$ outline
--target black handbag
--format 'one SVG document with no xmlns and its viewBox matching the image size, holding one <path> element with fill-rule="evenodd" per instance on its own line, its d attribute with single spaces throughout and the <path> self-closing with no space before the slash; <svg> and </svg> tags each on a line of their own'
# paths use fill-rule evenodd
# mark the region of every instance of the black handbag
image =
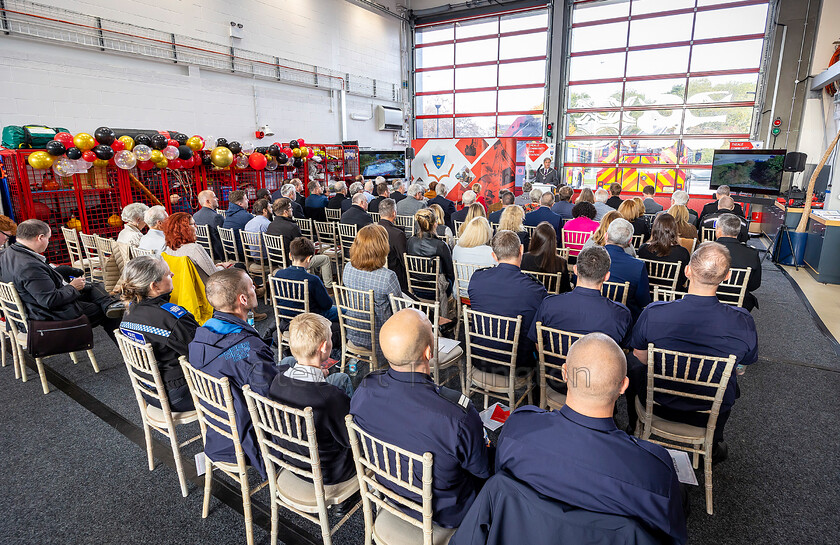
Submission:
<svg viewBox="0 0 840 545">
<path fill-rule="evenodd" d="M 28 322 L 27 345 L 28 351 L 32 357 L 39 358 L 53 355 L 93 349 L 93 334 L 90 322 L 86 314 L 74 319 L 54 321 L 44 321 L 32 320 Z"/>
</svg>

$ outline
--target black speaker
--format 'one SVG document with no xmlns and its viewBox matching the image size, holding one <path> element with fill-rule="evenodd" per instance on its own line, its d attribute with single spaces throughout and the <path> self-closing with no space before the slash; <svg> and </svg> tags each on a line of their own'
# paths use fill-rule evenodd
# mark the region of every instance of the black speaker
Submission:
<svg viewBox="0 0 840 545">
<path fill-rule="evenodd" d="M 407 160 L 413 160 L 415 157 L 415 152 L 413 148 L 414 147 L 407 147 L 405 150 L 405 155 Z"/>
<path fill-rule="evenodd" d="M 790 152 L 786 154 L 784 164 L 784 171 L 789 172 L 801 172 L 805 170 L 807 156 L 805 153 L 797 152 Z"/>
</svg>

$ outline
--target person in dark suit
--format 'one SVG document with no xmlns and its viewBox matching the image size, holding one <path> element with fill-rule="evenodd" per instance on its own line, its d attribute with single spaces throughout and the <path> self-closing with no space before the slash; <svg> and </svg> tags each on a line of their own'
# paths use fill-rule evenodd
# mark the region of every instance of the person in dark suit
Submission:
<svg viewBox="0 0 840 545">
<path fill-rule="evenodd" d="M 749 239 L 749 228 L 746 220 L 742 217 L 734 213 L 734 201 L 731 197 L 723 196 L 717 201 L 718 209 L 716 212 L 709 214 L 701 221 L 701 228 L 716 228 L 717 221 L 722 216 L 727 214 L 736 216 L 741 226 L 740 230 L 736 238 L 739 242 L 746 243 Z"/>
<path fill-rule="evenodd" d="M 217 212 L 218 204 L 218 200 L 213 190 L 207 190 L 201 191 L 198 195 L 198 202 L 201 207 L 193 216 L 196 225 L 203 225 L 207 226 L 214 258 L 222 260 L 225 256 L 218 231 L 218 227 L 222 227 L 224 223 L 224 218 Z"/>
<path fill-rule="evenodd" d="M 646 185 L 643 189 L 644 201 L 643 201 L 645 208 L 645 214 L 655 214 L 663 210 L 664 208 L 661 204 L 657 203 L 653 198 L 656 192 L 655 186 L 651 185 Z"/>
<path fill-rule="evenodd" d="M 538 168 L 535 172 L 535 182 L 550 185 L 556 188 L 559 182 L 559 175 L 557 170 L 551 166 L 551 159 L 547 157 L 543 160 L 543 165 Z"/>
<path fill-rule="evenodd" d="M 732 214 L 723 214 L 717 219 L 716 236 L 716 241 L 728 249 L 731 255 L 731 268 L 751 268 L 746 294 L 743 305 L 746 310 L 750 311 L 758 306 L 758 301 L 752 292 L 760 287 L 762 278 L 761 260 L 756 249 L 750 247 L 739 241 L 738 237 L 741 231 L 741 218 Z"/>
<path fill-rule="evenodd" d="M 475 192 L 471 190 L 467 190 L 462 195 L 461 201 L 463 206 L 460 210 L 454 212 L 451 216 L 453 223 L 455 222 L 464 223 L 469 212 L 470 205 L 476 202 L 477 196 Z"/>
<path fill-rule="evenodd" d="M 303 206 L 295 200 L 298 196 L 295 187 L 292 183 L 287 183 L 282 186 L 279 191 L 282 197 L 289 198 L 293 217 L 302 219 L 306 218 L 304 211 Z"/>
<path fill-rule="evenodd" d="M 634 318 L 638 317 L 641 312 L 650 302 L 649 284 L 646 266 L 643 261 L 627 254 L 624 249 L 631 243 L 633 232 L 633 225 L 623 218 L 617 218 L 608 226 L 605 248 L 610 255 L 611 263 L 610 271 L 611 281 L 620 283 L 629 282 L 630 286 L 627 301 L 627 305 L 633 314 Z"/>
<path fill-rule="evenodd" d="M 335 194 L 330 198 L 326 206 L 329 209 L 345 210 L 344 202 L 349 200 L 347 197 L 347 185 L 342 181 L 337 181 L 333 183 L 333 190 Z"/>
<path fill-rule="evenodd" d="M 399 180 L 395 180 L 392 185 L 393 190 L 392 191 L 390 197 L 397 203 L 406 198 L 403 181 Z"/>
<path fill-rule="evenodd" d="M 291 265 L 290 248 L 293 240 L 303 236 L 301 231 L 292 216 L 290 199 L 282 198 L 274 202 L 273 206 L 274 218 L 266 230 L 267 235 L 282 236 L 286 255 L 286 263 Z M 332 287 L 332 265 L 329 257 L 323 254 L 313 255 L 308 265 L 308 271 L 317 269 L 327 289 Z"/>
<path fill-rule="evenodd" d="M 706 216 L 718 212 L 720 199 L 723 197 L 731 197 L 731 191 L 729 185 L 720 185 L 715 192 L 715 200 L 705 204 L 699 216 L 699 221 L 702 222 Z M 735 203 L 733 199 L 734 206 L 731 211 L 743 218 L 745 217 L 743 209 L 740 203 Z"/>
<path fill-rule="evenodd" d="M 607 199 L 606 204 L 611 207 L 617 210 L 623 201 L 619 196 L 622 189 L 621 184 L 617 183 L 614 183 L 610 185 L 609 191 L 611 196 Z"/>
<path fill-rule="evenodd" d="M 373 220 L 367 212 L 368 207 L 368 203 L 364 194 L 358 194 L 353 196 L 352 201 L 352 205 L 346 211 L 341 214 L 340 224 L 356 225 L 359 229 L 365 226 L 373 223 Z"/>
<path fill-rule="evenodd" d="M 452 214 L 456 212 L 455 204 L 445 196 L 448 194 L 448 189 L 443 183 L 438 183 L 436 187 L 436 196 L 428 201 L 428 205 L 437 204 L 443 209 L 444 215 L 444 224 L 454 232 L 454 226 L 452 218 Z"/>
<path fill-rule="evenodd" d="M 551 211 L 558 215 L 565 220 L 573 218 L 572 211 L 574 206 L 571 200 L 574 194 L 573 189 L 569 186 L 561 186 L 558 191 L 558 201 L 551 207 Z"/>
<path fill-rule="evenodd" d="M 530 212 L 525 215 L 524 225 L 535 227 L 545 220 L 553 226 L 557 234 L 558 244 L 562 239 L 562 226 L 563 220 L 559 215 L 551 211 L 550 206 L 554 205 L 554 196 L 550 193 L 543 193 L 539 200 L 540 205 L 537 209 Z"/>
<path fill-rule="evenodd" d="M 306 199 L 304 196 L 304 186 L 302 181 L 298 178 L 294 178 L 289 182 L 294 186 L 296 194 L 293 200 L 303 209 L 305 206 Z M 311 194 L 311 188 L 310 191 Z"/>
<path fill-rule="evenodd" d="M 317 221 L 326 222 L 325 208 L 329 199 L 324 195 L 322 186 L 316 180 L 309 183 L 309 196 L 306 197 L 304 205 L 304 212 L 307 217 Z"/>
<path fill-rule="evenodd" d="M 379 213 L 379 207 L 381 202 L 385 199 L 390 198 L 390 192 L 387 183 L 381 182 L 376 185 L 376 191 L 377 195 L 374 199 L 369 202 L 368 207 L 368 212 Z"/>
<path fill-rule="evenodd" d="M 407 251 L 407 238 L 404 230 L 394 225 L 396 218 L 396 205 L 392 198 L 382 200 L 379 206 L 380 219 L 379 224 L 385 228 L 388 234 L 389 248 L 387 267 L 396 273 L 401 289 L 404 293 L 408 293 L 407 275 L 405 267 L 404 256 Z"/>
<path fill-rule="evenodd" d="M 504 209 L 514 204 L 516 197 L 511 191 L 505 191 L 500 194 L 500 200 L 501 208 L 495 211 L 491 212 L 488 216 L 488 221 L 492 224 L 497 224 L 500 222 L 502 213 Z M 524 223 L 527 225 L 529 223 Z"/>
</svg>

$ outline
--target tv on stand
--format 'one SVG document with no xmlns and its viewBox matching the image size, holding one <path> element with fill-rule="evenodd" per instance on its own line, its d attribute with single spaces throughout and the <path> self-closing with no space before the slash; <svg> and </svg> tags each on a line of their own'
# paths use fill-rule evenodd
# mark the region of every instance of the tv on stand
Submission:
<svg viewBox="0 0 840 545">
<path fill-rule="evenodd" d="M 759 194 L 764 195 L 779 195 L 781 191 L 782 178 L 784 169 L 786 150 L 753 149 L 749 150 L 732 150 L 724 149 L 714 151 L 710 183 L 710 189 L 716 190 L 723 185 L 727 185 L 734 192 Z"/>
</svg>

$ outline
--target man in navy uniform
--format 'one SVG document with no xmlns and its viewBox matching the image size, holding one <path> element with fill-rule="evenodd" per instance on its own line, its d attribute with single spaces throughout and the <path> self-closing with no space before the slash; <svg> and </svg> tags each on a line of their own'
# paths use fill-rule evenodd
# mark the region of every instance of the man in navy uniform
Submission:
<svg viewBox="0 0 840 545">
<path fill-rule="evenodd" d="M 646 266 L 643 261 L 627 254 L 624 249 L 631 244 L 634 229 L 632 224 L 623 218 L 618 218 L 612 222 L 608 228 L 605 247 L 611 259 L 611 265 L 610 270 L 612 282 L 624 283 L 629 281 L 630 285 L 626 304 L 636 318 L 650 302 L 650 290 Z"/>
<path fill-rule="evenodd" d="M 744 301 L 742 306 L 749 311 L 758 306 L 758 302 L 753 292 L 761 286 L 762 278 L 761 260 L 756 249 L 738 241 L 738 237 L 742 227 L 742 219 L 732 214 L 723 214 L 718 218 L 716 226 L 716 241 L 726 247 L 730 253 L 732 268 L 750 268 L 751 270 Z"/>
<path fill-rule="evenodd" d="M 755 363 L 757 359 L 757 334 L 753 318 L 745 309 L 721 303 L 717 300 L 716 293 L 719 284 L 730 276 L 730 253 L 725 247 L 715 242 L 705 242 L 696 249 L 684 273 L 690 281 L 688 294 L 678 301 L 653 303 L 639 316 L 631 338 L 631 346 L 639 361 L 646 362 L 649 342 L 658 348 L 715 357 L 736 356 L 739 367 Z M 697 412 L 709 409 L 708 404 L 685 398 L 663 398 L 655 411 L 662 418 L 704 427 L 708 420 L 708 413 Z M 713 461 L 722 461 L 728 454 L 723 440 L 723 431 L 738 393 L 736 374 L 733 371 L 723 399 L 714 437 Z M 646 367 L 639 374 L 646 375 Z"/>
<path fill-rule="evenodd" d="M 720 217 L 726 214 L 735 216 L 738 220 L 740 224 L 739 232 L 735 235 L 739 242 L 746 243 L 749 239 L 749 228 L 745 219 L 737 214 L 734 210 L 735 202 L 730 196 L 723 196 L 718 199 L 717 204 L 717 210 L 703 217 L 700 222 L 702 228 L 716 228 L 717 222 Z"/>
<path fill-rule="evenodd" d="M 497 444 L 496 468 L 527 484 L 544 495 L 586 510 L 635 518 L 643 523 L 649 530 L 662 536 L 664 542 L 683 544 L 688 539 L 679 483 L 671 457 L 663 447 L 630 436 L 616 428 L 613 418 L 615 400 L 627 389 L 626 362 L 622 349 L 611 339 L 602 333 L 591 333 L 572 344 L 563 368 L 568 386 L 566 404 L 558 411 L 545 411 L 532 406 L 519 407 L 506 421 Z"/>
<path fill-rule="evenodd" d="M 237 427 L 247 463 L 257 469 L 265 479 L 266 473 L 242 389 L 248 383 L 254 392 L 264 396 L 268 395 L 270 385 L 277 372 L 274 362 L 274 355 L 255 329 L 246 322 L 248 311 L 257 307 L 257 298 L 253 282 L 245 271 L 234 267 L 217 272 L 210 276 L 206 284 L 206 296 L 215 310 L 213 317 L 198 328 L 194 339 L 189 345 L 189 362 L 197 369 L 218 378 L 229 377 Z M 208 428 L 204 452 L 212 461 L 237 463 L 233 443 L 213 430 Z"/>
<path fill-rule="evenodd" d="M 536 227 L 543 221 L 548 221 L 554 228 L 557 236 L 558 246 L 562 239 L 561 228 L 563 221 L 559 215 L 551 211 L 550 207 L 554 204 L 554 197 L 552 193 L 547 192 L 542 194 L 539 201 L 539 208 L 526 214 L 524 220 L 524 225 Z"/>
<path fill-rule="evenodd" d="M 471 506 L 482 484 L 492 473 L 488 450 L 485 444 L 482 422 L 470 399 L 456 391 L 436 385 L 431 378 L 429 362 L 433 355 L 433 334 L 431 324 L 425 315 L 414 309 L 403 309 L 385 322 L 380 331 L 380 345 L 391 369 L 377 371 L 364 378 L 351 400 L 350 411 L 357 425 L 372 436 L 414 453 L 431 452 L 434 458 L 433 487 L 433 520 L 437 525 L 447 528 L 457 527 Z M 420 464 L 415 464 L 415 481 L 419 483 L 422 471 Z M 419 502 L 419 496 L 410 493 L 409 498 Z M 394 490 L 401 495 L 405 490 Z"/>
</svg>

